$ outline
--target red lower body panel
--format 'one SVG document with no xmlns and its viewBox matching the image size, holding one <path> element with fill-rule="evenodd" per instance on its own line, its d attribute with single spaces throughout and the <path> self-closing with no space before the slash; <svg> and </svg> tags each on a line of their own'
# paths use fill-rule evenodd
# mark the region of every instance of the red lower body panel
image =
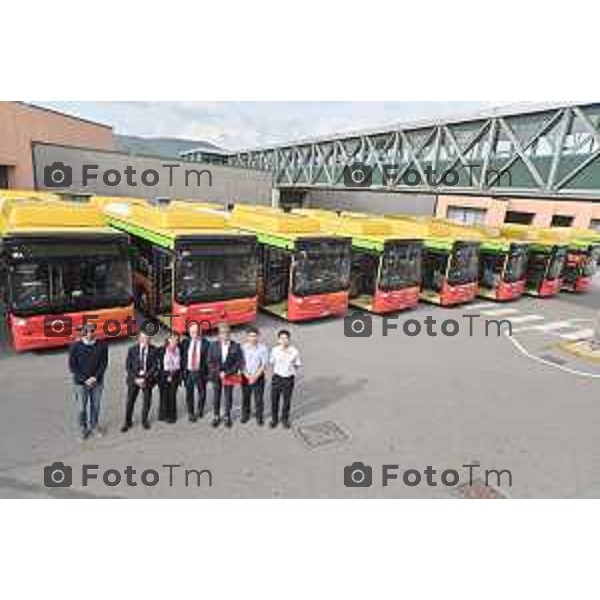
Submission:
<svg viewBox="0 0 600 600">
<path fill-rule="evenodd" d="M 471 301 L 477 296 L 478 285 L 476 282 L 460 285 L 451 286 L 446 281 L 443 285 L 442 291 L 440 295 L 440 304 L 443 306 L 449 306 L 466 303 Z"/>
<path fill-rule="evenodd" d="M 96 325 L 97 339 L 124 337 L 135 331 L 133 306 L 122 308 L 99 309 L 83 312 L 76 312 L 48 315 L 37 315 L 29 317 L 20 317 L 13 315 L 9 315 L 8 321 L 11 331 L 13 346 L 18 352 L 36 349 L 58 347 L 68 345 L 77 339 L 79 330 L 84 321 Z"/>
<path fill-rule="evenodd" d="M 289 295 L 288 302 L 287 317 L 289 321 L 299 321 L 316 319 L 331 316 L 342 316 L 347 312 L 349 297 L 348 291 L 338 292 L 300 297 Z"/>
<path fill-rule="evenodd" d="M 374 296 L 372 306 L 372 312 L 379 314 L 403 310 L 413 307 L 418 304 L 419 298 L 419 287 L 414 287 L 388 292 L 377 290 Z"/>
<path fill-rule="evenodd" d="M 501 282 L 499 284 L 496 291 L 496 299 L 500 301 L 504 301 L 511 300 L 518 298 L 524 294 L 525 290 L 525 280 L 521 280 L 513 283 Z"/>
<path fill-rule="evenodd" d="M 550 297 L 555 295 L 559 293 L 562 286 L 562 279 L 558 278 L 553 280 L 544 280 L 540 286 L 536 295 L 540 297 Z"/>
<path fill-rule="evenodd" d="M 591 285 L 592 277 L 584 277 L 582 276 L 577 278 L 573 284 L 567 284 L 564 280 L 561 289 L 572 292 L 585 292 L 589 290 Z"/>
<path fill-rule="evenodd" d="M 185 306 L 175 303 L 173 305 L 172 330 L 180 334 L 187 332 L 189 322 L 196 321 L 203 330 L 215 329 L 222 321 L 232 325 L 247 323 L 256 320 L 257 308 L 257 297 L 212 302 L 198 303 Z"/>
</svg>

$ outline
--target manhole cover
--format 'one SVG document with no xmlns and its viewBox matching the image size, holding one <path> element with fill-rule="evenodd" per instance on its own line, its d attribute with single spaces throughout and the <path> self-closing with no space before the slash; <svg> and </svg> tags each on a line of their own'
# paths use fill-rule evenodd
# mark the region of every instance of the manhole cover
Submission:
<svg viewBox="0 0 600 600">
<path fill-rule="evenodd" d="M 306 445 L 310 448 L 322 447 L 327 445 L 344 442 L 350 439 L 350 435 L 334 422 L 328 420 L 327 422 L 312 424 L 298 427 L 296 431 Z"/>
<path fill-rule="evenodd" d="M 554 364 L 560 365 L 564 365 L 568 362 L 567 361 L 553 354 L 542 354 L 541 357 L 545 360 Z"/>
<path fill-rule="evenodd" d="M 506 499 L 509 497 L 504 491 L 497 487 L 488 485 L 481 479 L 474 479 L 472 485 L 464 484 L 456 488 L 460 498 L 467 499 Z"/>
</svg>

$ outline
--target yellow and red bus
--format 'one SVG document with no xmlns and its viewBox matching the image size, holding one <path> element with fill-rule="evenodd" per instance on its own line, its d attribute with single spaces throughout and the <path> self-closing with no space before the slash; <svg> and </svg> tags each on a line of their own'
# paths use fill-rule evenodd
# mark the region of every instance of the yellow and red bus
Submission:
<svg viewBox="0 0 600 600">
<path fill-rule="evenodd" d="M 401 215 L 385 215 L 394 225 L 394 231 L 423 240 L 423 257 L 421 275 L 421 288 L 420 297 L 423 301 L 446 306 L 451 306 L 470 302 L 476 297 L 478 289 L 479 249 L 482 236 L 441 220 L 430 217 L 417 217 Z"/>
<path fill-rule="evenodd" d="M 239 324 L 254 321 L 257 311 L 257 240 L 254 234 L 240 232 L 230 226 L 225 213 L 213 210 L 203 210 L 180 201 L 99 198 L 110 226 L 129 234 L 132 259 L 134 295 L 137 307 L 144 313 L 161 321 L 180 334 L 186 330 L 188 321 L 196 321 L 206 330 L 220 323 Z"/>
<path fill-rule="evenodd" d="M 339 212 L 320 209 L 298 209 L 294 212 L 312 217 L 320 221 L 324 230 L 334 234 L 352 237 L 351 283 L 349 301 L 350 305 L 377 314 L 383 314 L 412 308 L 418 304 L 421 281 L 422 241 L 400 233 L 395 234 L 392 221 L 380 217 L 361 213 Z"/>
<path fill-rule="evenodd" d="M 563 272 L 562 291 L 579 292 L 584 292 L 588 291 L 591 285 L 592 279 L 597 272 L 600 259 L 600 235 L 592 230 L 578 229 L 569 229 L 568 232 L 571 238 L 567 250 L 567 254 Z"/>
<path fill-rule="evenodd" d="M 88 319 L 97 326 L 98 337 L 114 337 L 127 334 L 129 321 L 133 318 L 131 279 L 128 257 L 128 240 L 126 235 L 108 227 L 104 218 L 93 204 L 84 202 L 70 202 L 50 194 L 13 191 L 3 197 L 4 192 L 0 192 L 0 281 L 3 288 L 3 303 L 14 348 L 18 351 L 60 346 L 71 343 L 75 338 L 77 330 Z"/>
<path fill-rule="evenodd" d="M 544 298 L 553 296 L 559 293 L 563 284 L 563 275 L 567 254 L 567 250 L 570 238 L 570 234 L 561 228 L 542 229 L 526 225 L 511 224 L 501 227 L 501 233 L 503 237 L 528 243 L 528 256 L 526 273 L 525 294 Z"/>
<path fill-rule="evenodd" d="M 257 234 L 260 249 L 259 290 L 260 305 L 264 310 L 290 321 L 303 321 L 332 316 L 340 316 L 346 313 L 348 306 L 351 258 L 351 238 L 323 232 L 318 220 L 304 215 L 289 213 L 267 207 L 236 204 L 230 215 L 231 226 Z"/>
</svg>

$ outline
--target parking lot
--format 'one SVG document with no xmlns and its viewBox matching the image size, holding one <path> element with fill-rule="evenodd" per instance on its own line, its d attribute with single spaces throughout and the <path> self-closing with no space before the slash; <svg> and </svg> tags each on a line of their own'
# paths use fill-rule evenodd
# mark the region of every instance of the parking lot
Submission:
<svg viewBox="0 0 600 600">
<path fill-rule="evenodd" d="M 124 362 L 128 341 L 112 341 L 103 402 L 104 437 L 80 441 L 76 425 L 77 410 L 71 390 L 65 350 L 15 355 L 4 342 L 1 352 L 0 497 L 245 497 L 402 497 L 449 498 L 465 496 L 468 473 L 462 465 L 479 464 L 473 479 L 484 479 L 485 470 L 511 471 L 512 486 L 506 474 L 492 487 L 498 494 L 516 498 L 550 497 L 585 498 L 600 496 L 600 461 L 594 448 L 598 438 L 600 366 L 569 355 L 559 348 L 561 342 L 589 336 L 600 301 L 600 282 L 597 278 L 592 292 L 583 296 L 564 295 L 546 301 L 528 297 L 506 306 L 482 301 L 450 310 L 426 305 L 397 317 L 398 329 L 382 336 L 383 318 L 373 317 L 373 335 L 368 338 L 346 338 L 343 319 L 290 326 L 295 344 L 300 348 L 304 365 L 294 398 L 292 430 L 260 428 L 252 421 L 244 426 L 239 421 L 240 393 L 236 393 L 236 421 L 232 430 L 211 428 L 209 417 L 192 425 L 185 419 L 183 393 L 179 395 L 180 420 L 174 425 L 155 422 L 149 432 L 138 424 L 126 435 L 119 432 L 124 413 Z M 430 315 L 439 323 L 448 318 L 460 323 L 460 333 L 454 337 L 404 334 L 401 324 L 408 319 L 423 320 Z M 44 467 L 58 460 L 73 468 L 73 487 L 48 489 L 44 485 Z M 344 467 L 357 462 L 372 466 L 372 486 L 349 488 L 344 485 Z M 106 486 L 101 474 L 110 468 L 124 472 L 127 466 L 135 468 L 138 485 Z M 437 487 L 426 482 L 411 487 L 403 482 L 402 472 L 413 469 L 423 472 L 429 465 L 437 471 Z M 485 336 L 484 319 L 511 319 L 514 337 L 497 336 L 493 326 Z M 264 339 L 271 344 L 282 322 L 261 314 L 258 322 Z M 446 468 L 460 472 L 460 485 L 445 486 L 438 477 Z M 83 487 L 81 474 L 83 465 L 98 465 L 98 479 Z M 147 486 L 140 481 L 141 471 L 155 469 L 161 474 L 157 485 Z M 398 465 L 398 478 L 382 486 L 383 464 Z M 212 487 L 205 472 L 198 487 L 193 476 L 185 483 L 184 470 L 211 471 Z M 478 314 L 471 337 L 466 314 Z M 163 465 L 182 465 L 171 469 L 172 481 Z M 236 328 L 234 338 L 241 339 L 244 329 Z M 159 401 L 155 391 L 154 416 Z"/>
</svg>

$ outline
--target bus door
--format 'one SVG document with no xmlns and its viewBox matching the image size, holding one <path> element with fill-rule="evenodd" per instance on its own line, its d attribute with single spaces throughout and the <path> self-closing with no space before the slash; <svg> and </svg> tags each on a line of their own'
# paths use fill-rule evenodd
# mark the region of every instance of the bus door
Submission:
<svg viewBox="0 0 600 600">
<path fill-rule="evenodd" d="M 277 305 L 281 305 L 283 310 L 287 310 L 287 302 L 289 291 L 292 266 L 291 255 L 289 251 L 280 248 L 262 245 L 262 271 L 260 284 L 260 291 L 262 298 L 261 304 L 265 306 Z"/>
<path fill-rule="evenodd" d="M 372 253 L 365 251 L 353 251 L 352 255 L 349 296 L 351 300 L 365 300 L 367 305 L 371 304 L 373 295 L 375 294 L 379 277 L 381 258 L 381 254 Z"/>
<path fill-rule="evenodd" d="M 156 316 L 163 314 L 171 314 L 173 306 L 174 281 L 173 254 L 169 251 L 159 247 L 154 247 L 154 311 Z"/>
</svg>

